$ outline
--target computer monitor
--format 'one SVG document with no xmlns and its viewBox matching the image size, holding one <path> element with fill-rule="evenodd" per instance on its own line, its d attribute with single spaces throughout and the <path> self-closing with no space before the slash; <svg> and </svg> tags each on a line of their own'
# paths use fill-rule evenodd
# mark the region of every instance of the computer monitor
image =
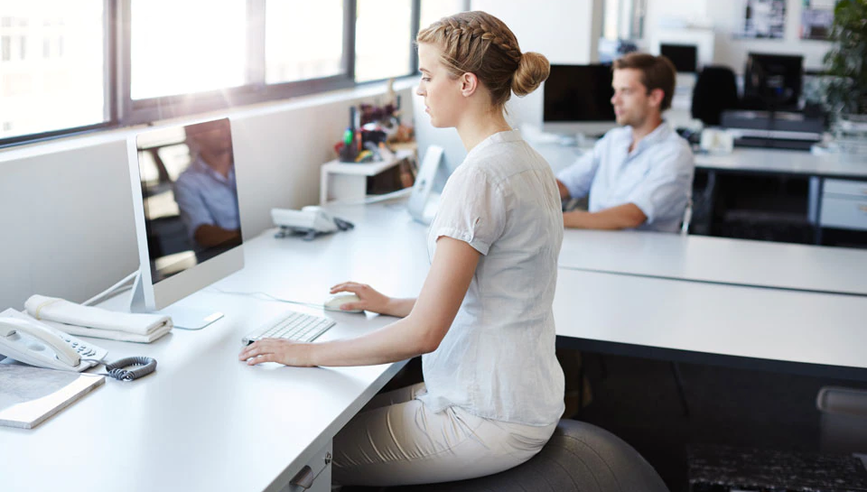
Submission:
<svg viewBox="0 0 867 492">
<path fill-rule="evenodd" d="M 678 73 L 693 73 L 697 72 L 697 62 L 698 54 L 696 45 L 689 45 L 660 43 L 660 55 L 665 56 L 674 64 L 675 68 Z"/>
<path fill-rule="evenodd" d="M 747 58 L 744 75 L 744 89 L 743 106 L 747 109 L 776 110 L 792 110 L 797 109 L 802 88 L 803 68 L 803 56 L 797 55 L 785 55 L 749 53 Z"/>
<path fill-rule="evenodd" d="M 551 65 L 550 74 L 543 87 L 543 131 L 551 133 L 599 135 L 617 126 L 614 111 L 610 101 L 613 95 L 611 66 L 595 64 L 593 65 Z"/>
<path fill-rule="evenodd" d="M 222 316 L 207 309 L 165 310 L 168 306 L 243 267 L 243 250 L 231 126 L 228 118 L 182 126 L 165 127 L 142 133 L 128 139 L 129 165 L 140 265 L 131 300 L 130 311 L 135 312 L 161 311 L 172 316 L 175 326 L 194 329 L 203 327 Z"/>
</svg>

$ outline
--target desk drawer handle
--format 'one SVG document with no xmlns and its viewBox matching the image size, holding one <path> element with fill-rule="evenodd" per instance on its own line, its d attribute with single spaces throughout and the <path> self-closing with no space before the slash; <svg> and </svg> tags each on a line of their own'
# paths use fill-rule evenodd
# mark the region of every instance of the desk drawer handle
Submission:
<svg viewBox="0 0 867 492">
<path fill-rule="evenodd" d="M 311 488 L 314 482 L 325 469 L 331 464 L 332 456 L 330 452 L 325 454 L 324 464 L 318 472 L 314 473 L 310 466 L 306 465 L 296 475 L 290 482 L 290 485 L 302 488 L 304 490 Z"/>
</svg>

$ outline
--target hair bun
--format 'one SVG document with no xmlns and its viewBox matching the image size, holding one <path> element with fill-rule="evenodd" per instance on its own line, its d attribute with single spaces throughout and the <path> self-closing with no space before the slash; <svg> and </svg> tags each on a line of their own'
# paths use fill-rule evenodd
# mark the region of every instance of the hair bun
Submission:
<svg viewBox="0 0 867 492">
<path fill-rule="evenodd" d="M 548 78 L 550 71 L 550 64 L 547 58 L 542 54 L 535 52 L 527 52 L 522 54 L 519 64 L 519 66 L 514 75 L 512 83 L 512 90 L 517 96 L 522 97 L 534 91 L 543 82 Z"/>
</svg>

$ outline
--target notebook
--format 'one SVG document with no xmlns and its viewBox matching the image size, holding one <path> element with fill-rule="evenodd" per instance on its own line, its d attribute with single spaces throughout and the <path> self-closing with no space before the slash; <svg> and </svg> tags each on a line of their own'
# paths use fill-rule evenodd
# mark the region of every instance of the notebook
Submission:
<svg viewBox="0 0 867 492">
<path fill-rule="evenodd" d="M 105 377 L 100 375 L 46 369 L 5 362 L 0 364 L 0 425 L 29 429 L 33 428 L 79 399 L 83 396 L 104 383 Z"/>
</svg>

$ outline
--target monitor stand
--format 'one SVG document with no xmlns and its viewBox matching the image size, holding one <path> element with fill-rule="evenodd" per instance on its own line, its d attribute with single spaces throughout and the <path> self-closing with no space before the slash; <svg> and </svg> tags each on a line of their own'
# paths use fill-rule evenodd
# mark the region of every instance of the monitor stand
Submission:
<svg viewBox="0 0 867 492">
<path fill-rule="evenodd" d="M 134 281 L 130 301 L 129 309 L 131 313 L 150 313 L 160 315 L 169 316 L 172 320 L 173 327 L 186 330 L 199 330 L 224 317 L 224 313 L 217 311 L 174 307 L 170 306 L 158 311 L 154 311 L 147 309 L 144 297 L 144 288 L 139 275 L 137 274 Z"/>
<path fill-rule="evenodd" d="M 224 317 L 223 313 L 218 311 L 200 310 L 185 308 L 177 308 L 170 306 L 154 313 L 171 317 L 174 328 L 189 330 L 199 330 Z"/>
</svg>

